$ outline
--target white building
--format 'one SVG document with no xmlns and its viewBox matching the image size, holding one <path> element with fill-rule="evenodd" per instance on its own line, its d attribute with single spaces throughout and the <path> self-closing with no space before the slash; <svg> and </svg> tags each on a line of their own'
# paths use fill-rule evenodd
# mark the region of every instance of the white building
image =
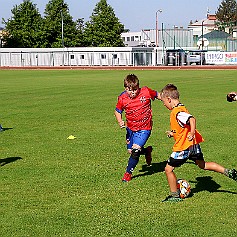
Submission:
<svg viewBox="0 0 237 237">
<path fill-rule="evenodd" d="M 16 67 L 45 66 L 49 67 L 60 66 L 148 66 L 161 65 L 163 56 L 161 49 L 159 52 L 155 51 L 153 47 L 84 47 L 72 47 L 70 48 L 0 48 L 0 66 L 5 67 L 12 66 Z"/>
<path fill-rule="evenodd" d="M 193 35 L 194 39 L 211 32 L 211 31 L 219 29 L 216 26 L 217 19 L 216 16 L 217 15 L 209 14 L 208 13 L 207 18 L 200 20 L 188 26 L 188 30 L 189 29 L 193 30 Z"/>
<path fill-rule="evenodd" d="M 217 21 L 216 15 L 212 14 L 208 14 L 207 17 L 194 23 L 189 25 L 187 30 L 182 27 L 175 27 L 171 29 L 146 29 L 139 32 L 130 32 L 122 33 L 121 36 L 125 46 L 133 47 L 140 46 L 151 47 L 155 47 L 157 43 L 158 47 L 174 47 L 172 48 L 181 47 L 190 47 L 195 46 L 195 43 L 201 36 L 211 32 L 212 31 L 217 29 L 216 23 Z M 157 38 L 158 42 L 155 42 Z M 157 36 L 158 33 L 158 38 Z"/>
<path fill-rule="evenodd" d="M 141 36 L 141 32 L 126 32 L 121 34 L 122 39 L 126 47 L 127 46 L 131 47 L 138 46 L 144 43 L 142 40 Z"/>
<path fill-rule="evenodd" d="M 139 32 L 130 32 L 122 33 L 121 36 L 125 46 L 132 47 L 156 47 L 156 46 L 164 48 L 162 49 L 171 48 L 176 48 L 193 47 L 193 33 L 191 29 L 186 29 L 176 27 L 172 29 L 150 29 L 142 30 Z"/>
</svg>

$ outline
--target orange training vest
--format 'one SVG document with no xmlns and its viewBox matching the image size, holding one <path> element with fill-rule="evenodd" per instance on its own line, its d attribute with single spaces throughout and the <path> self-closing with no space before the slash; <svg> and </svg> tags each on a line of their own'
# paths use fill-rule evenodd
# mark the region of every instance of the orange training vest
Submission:
<svg viewBox="0 0 237 237">
<path fill-rule="evenodd" d="M 201 134 L 196 130 L 195 131 L 195 136 L 193 140 L 191 141 L 188 140 L 187 136 L 190 131 L 190 125 L 178 123 L 177 116 L 179 112 L 185 112 L 189 114 L 189 113 L 185 106 L 181 104 L 177 105 L 179 106 L 173 108 L 170 115 L 170 121 L 171 129 L 173 133 L 173 138 L 174 136 L 175 143 L 173 147 L 173 151 L 182 151 L 187 149 L 191 146 L 195 144 L 199 144 L 199 143 L 204 141 L 204 140 Z"/>
</svg>

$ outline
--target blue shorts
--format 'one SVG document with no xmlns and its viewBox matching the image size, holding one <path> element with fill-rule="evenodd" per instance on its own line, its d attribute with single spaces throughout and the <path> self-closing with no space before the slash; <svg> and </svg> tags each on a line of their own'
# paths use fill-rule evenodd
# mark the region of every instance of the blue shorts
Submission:
<svg viewBox="0 0 237 237">
<path fill-rule="evenodd" d="M 172 153 L 168 161 L 168 164 L 173 167 L 178 167 L 185 163 L 188 159 L 194 161 L 194 162 L 197 160 L 204 160 L 202 150 L 201 152 L 201 148 L 199 144 L 195 144 L 197 145 L 193 145 L 187 149 L 183 151 L 172 152 Z"/>
<path fill-rule="evenodd" d="M 141 147 L 143 147 L 147 141 L 150 136 L 151 132 L 151 130 L 141 130 L 134 132 L 128 128 L 126 128 L 127 132 L 126 136 L 127 144 L 127 149 L 132 149 L 133 144 L 136 144 L 140 146 Z"/>
</svg>

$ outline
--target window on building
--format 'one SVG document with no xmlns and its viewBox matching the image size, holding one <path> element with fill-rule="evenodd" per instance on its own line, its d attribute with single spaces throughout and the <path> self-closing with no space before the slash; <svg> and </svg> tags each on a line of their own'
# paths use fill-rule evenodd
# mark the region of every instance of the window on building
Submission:
<svg viewBox="0 0 237 237">
<path fill-rule="evenodd" d="M 139 41 L 139 36 L 135 36 L 135 41 Z"/>
</svg>

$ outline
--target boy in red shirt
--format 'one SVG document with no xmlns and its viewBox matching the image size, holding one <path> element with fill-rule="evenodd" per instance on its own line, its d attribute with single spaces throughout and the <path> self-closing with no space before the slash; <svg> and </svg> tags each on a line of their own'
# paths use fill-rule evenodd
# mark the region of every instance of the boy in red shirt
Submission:
<svg viewBox="0 0 237 237">
<path fill-rule="evenodd" d="M 170 117 L 170 121 L 171 131 L 167 131 L 168 137 L 174 137 L 175 143 L 173 147 L 173 151 L 170 157 L 167 162 L 165 169 L 165 171 L 170 188 L 171 195 L 170 195 L 163 201 L 176 202 L 184 200 L 179 197 L 179 191 L 177 188 L 177 180 L 176 176 L 174 172 L 175 167 L 179 167 L 185 163 L 189 159 L 195 162 L 195 163 L 201 169 L 213 171 L 221 173 L 234 180 L 237 181 L 237 173 L 235 169 L 229 170 L 214 162 L 205 162 L 203 156 L 199 142 L 200 143 L 204 141 L 201 135 L 196 129 L 196 120 L 188 111 L 184 105 L 180 103 L 179 98 L 179 93 L 176 86 L 172 84 L 167 84 L 162 90 L 160 95 L 162 100 L 164 104 L 171 112 Z"/>
<path fill-rule="evenodd" d="M 127 148 L 130 155 L 127 166 L 126 171 L 121 181 L 127 182 L 132 179 L 132 173 L 136 166 L 139 160 L 140 155 L 145 155 L 147 165 L 150 165 L 152 160 L 151 154 L 152 150 L 152 146 L 144 147 L 151 133 L 152 127 L 152 117 L 151 100 L 154 100 L 160 96 L 158 92 L 147 87 L 139 88 L 139 80 L 136 75 L 132 74 L 128 74 L 124 80 L 124 85 L 125 91 L 120 94 L 116 107 L 115 112 L 115 116 L 121 129 L 125 127 L 125 123 L 122 117 L 123 111 L 125 111 L 126 123 L 126 129 L 127 131 L 126 136 Z"/>
</svg>

